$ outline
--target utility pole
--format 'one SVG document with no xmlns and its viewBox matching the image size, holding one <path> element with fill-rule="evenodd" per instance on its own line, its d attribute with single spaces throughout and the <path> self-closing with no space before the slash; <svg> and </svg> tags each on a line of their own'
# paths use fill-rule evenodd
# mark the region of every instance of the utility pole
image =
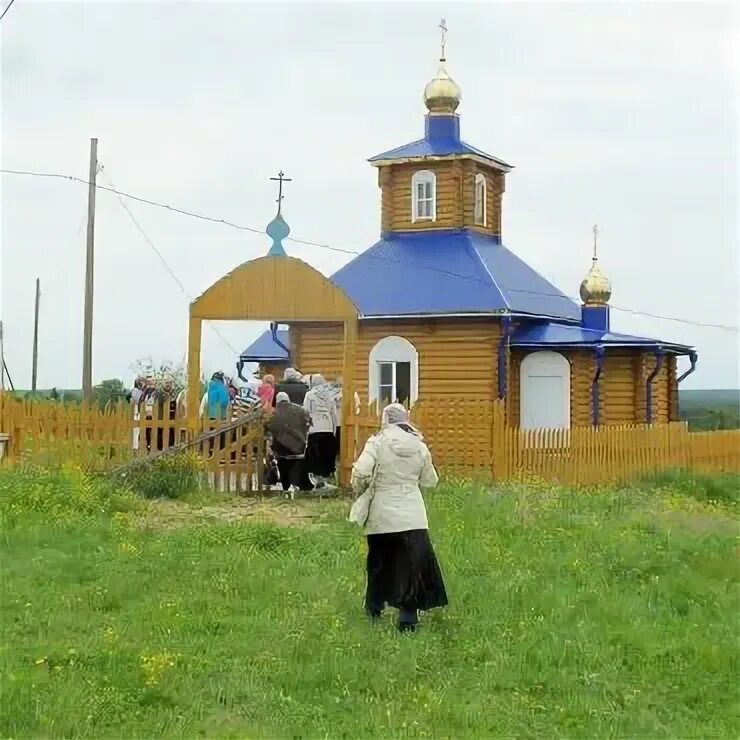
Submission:
<svg viewBox="0 0 740 740">
<path fill-rule="evenodd" d="M 87 243 L 86 256 L 84 319 L 83 354 L 83 373 L 82 382 L 83 400 L 92 401 L 92 340 L 93 318 L 94 260 L 94 236 L 95 214 L 96 180 L 98 166 L 97 155 L 97 138 L 92 138 L 90 142 L 90 156 L 88 202 Z"/>
<path fill-rule="evenodd" d="M 4 353 L 3 330 L 3 323 L 1 318 L 0 320 L 0 392 L 5 390 L 5 362 Z"/>
<path fill-rule="evenodd" d="M 38 358 L 38 340 L 39 318 L 40 296 L 40 279 L 37 277 L 36 282 L 35 309 L 34 318 L 33 348 L 32 365 L 32 381 L 31 388 L 32 392 L 36 392 L 37 388 Z"/>
</svg>

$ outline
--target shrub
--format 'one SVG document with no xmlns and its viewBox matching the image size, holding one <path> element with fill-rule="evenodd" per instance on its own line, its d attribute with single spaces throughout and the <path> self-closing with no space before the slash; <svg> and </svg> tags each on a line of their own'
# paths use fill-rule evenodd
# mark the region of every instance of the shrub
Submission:
<svg viewBox="0 0 740 740">
<path fill-rule="evenodd" d="M 164 498 L 175 499 L 199 489 L 199 475 L 202 469 L 202 461 L 195 453 L 184 453 L 179 455 L 162 457 L 150 463 L 146 463 L 126 473 L 124 479 L 128 487 L 138 495 L 148 499 Z"/>
</svg>

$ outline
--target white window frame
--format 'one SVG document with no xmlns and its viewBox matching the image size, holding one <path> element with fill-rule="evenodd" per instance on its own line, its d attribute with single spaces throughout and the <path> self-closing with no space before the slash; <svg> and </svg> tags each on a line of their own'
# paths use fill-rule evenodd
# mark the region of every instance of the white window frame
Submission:
<svg viewBox="0 0 740 740">
<path fill-rule="evenodd" d="M 411 219 L 413 223 L 420 221 L 436 221 L 436 176 L 432 171 L 426 170 L 421 170 L 414 173 L 411 182 L 411 192 L 412 198 Z M 418 194 L 418 189 L 419 185 L 426 185 L 430 186 L 431 192 L 431 196 L 423 199 L 419 199 Z M 431 202 L 431 215 L 420 215 L 420 203 Z"/>
<path fill-rule="evenodd" d="M 399 364 L 408 364 L 411 369 L 411 363 L 406 361 L 384 361 L 382 360 L 377 362 L 379 380 L 377 386 L 378 393 L 377 395 L 379 399 L 382 398 L 382 390 L 387 384 L 382 384 L 382 367 L 386 365 L 390 365 L 392 375 L 390 387 L 391 389 L 389 403 L 394 403 L 398 401 L 397 370 Z M 408 400 L 411 401 L 410 397 Z"/>
<path fill-rule="evenodd" d="M 484 173 L 478 173 L 475 178 L 474 191 L 474 225 L 487 226 L 487 181 Z"/>
<path fill-rule="evenodd" d="M 395 395 L 396 373 L 396 363 L 405 362 L 410 364 L 410 404 L 412 405 L 418 400 L 419 378 L 418 352 L 412 343 L 404 337 L 396 336 L 389 336 L 380 340 L 369 353 L 368 372 L 368 396 L 371 403 L 380 399 L 380 364 L 393 364 L 393 389 Z"/>
</svg>

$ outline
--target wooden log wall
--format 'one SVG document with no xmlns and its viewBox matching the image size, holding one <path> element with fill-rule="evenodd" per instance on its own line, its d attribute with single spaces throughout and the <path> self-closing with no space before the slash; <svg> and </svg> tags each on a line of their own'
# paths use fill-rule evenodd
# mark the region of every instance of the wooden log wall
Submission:
<svg viewBox="0 0 740 740">
<path fill-rule="evenodd" d="M 645 395 L 646 379 L 655 366 L 654 354 L 622 350 L 607 350 L 600 382 L 600 424 L 606 426 L 618 426 L 645 423 L 646 416 Z M 583 350 L 565 350 L 561 353 L 568 359 L 571 365 L 571 425 L 576 426 L 587 426 L 592 424 L 591 383 L 596 371 L 596 361 L 594 352 Z M 662 369 L 653 381 L 653 423 L 665 423 L 678 420 L 676 369 L 676 358 L 670 356 L 665 359 Z M 507 410 L 510 423 L 518 426 L 520 422 L 520 364 L 526 352 L 513 350 L 511 354 L 511 367 Z"/>
<path fill-rule="evenodd" d="M 491 320 L 445 320 L 413 321 L 360 321 L 355 366 L 356 390 L 365 402 L 368 398 L 368 362 L 370 352 L 377 342 L 388 336 L 402 336 L 413 344 L 419 354 L 419 398 L 440 398 L 493 400 L 497 394 L 497 352 L 501 331 L 500 322 Z M 342 372 L 342 326 L 338 324 L 301 324 L 291 325 L 291 333 L 296 335 L 296 366 L 304 373 L 320 373 L 333 380 Z"/>
<path fill-rule="evenodd" d="M 489 320 L 441 320 L 423 321 L 360 321 L 355 367 L 356 389 L 362 399 L 368 400 L 368 357 L 373 346 L 386 336 L 397 335 L 408 339 L 419 352 L 419 398 L 467 398 L 496 399 L 498 394 L 497 355 L 501 332 L 500 322 Z M 645 381 L 655 366 L 655 357 L 651 353 L 622 350 L 607 350 L 600 385 L 600 425 L 617 426 L 646 423 Z M 342 373 L 342 324 L 297 324 L 291 327 L 297 367 L 304 373 L 321 373 L 330 380 Z M 571 364 L 571 425 L 589 427 L 592 423 L 591 383 L 596 371 L 596 355 L 590 350 L 563 350 L 563 354 Z M 678 420 L 676 373 L 675 357 L 667 357 L 660 372 L 653 381 L 653 423 L 660 424 Z M 520 422 L 520 364 L 526 352 L 512 350 L 509 357 L 506 409 L 509 423 L 517 427 Z"/>
<path fill-rule="evenodd" d="M 635 353 L 621 350 L 606 351 L 600 388 L 600 420 L 602 425 L 618 425 L 639 423 L 644 421 L 644 416 L 638 419 L 638 410 L 636 405 L 637 391 L 635 376 Z"/>
<path fill-rule="evenodd" d="M 505 185 L 503 173 L 471 160 L 447 160 L 436 162 L 419 162 L 384 166 L 379 169 L 379 185 L 381 189 L 381 231 L 412 230 L 470 227 L 487 234 L 497 235 L 501 233 L 502 199 Z M 414 173 L 422 169 L 429 170 L 435 174 L 437 184 L 436 221 L 412 221 L 412 191 L 411 184 Z M 487 223 L 485 227 L 474 223 L 475 179 L 479 171 L 487 178 Z"/>
<path fill-rule="evenodd" d="M 594 353 L 587 350 L 576 350 L 563 353 L 571 364 L 571 425 L 576 426 L 588 426 L 592 424 L 592 382 L 596 369 L 596 363 Z"/>
</svg>

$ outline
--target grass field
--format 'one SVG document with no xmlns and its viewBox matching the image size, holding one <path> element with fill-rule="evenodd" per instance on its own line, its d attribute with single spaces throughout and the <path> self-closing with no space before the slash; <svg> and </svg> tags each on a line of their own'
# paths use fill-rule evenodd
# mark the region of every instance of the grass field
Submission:
<svg viewBox="0 0 740 740">
<path fill-rule="evenodd" d="M 448 484 L 428 496 L 432 534 L 445 573 L 451 606 L 425 616 L 416 635 L 398 635 L 390 615 L 375 628 L 362 617 L 364 542 L 345 520 L 347 504 L 335 501 L 254 503 L 230 499 L 141 502 L 131 495 L 94 482 L 75 471 L 20 473 L 6 470 L 0 474 L 2 542 L 2 685 L 0 735 L 5 738 L 299 737 L 304 738 L 408 737 L 735 738 L 740 732 L 737 683 L 738 645 L 737 477 L 692 480 L 676 475 L 625 489 L 574 492 L 530 484 L 499 489 Z"/>
</svg>

